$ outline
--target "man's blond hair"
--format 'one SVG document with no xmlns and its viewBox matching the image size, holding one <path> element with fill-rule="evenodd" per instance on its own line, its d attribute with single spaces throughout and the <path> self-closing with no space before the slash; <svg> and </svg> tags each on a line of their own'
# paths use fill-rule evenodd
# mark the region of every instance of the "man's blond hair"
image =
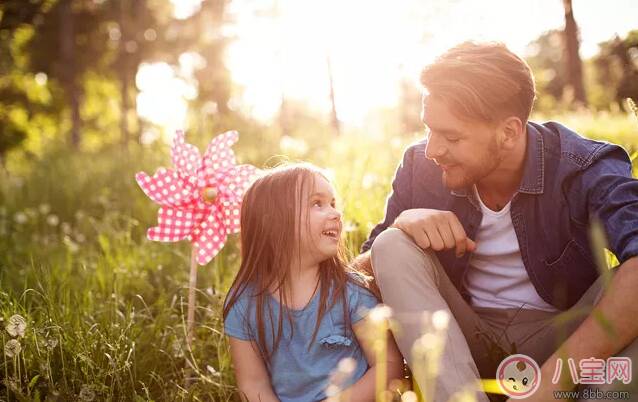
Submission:
<svg viewBox="0 0 638 402">
<path fill-rule="evenodd" d="M 532 72 L 527 63 L 500 43 L 483 43 L 465 42 L 450 49 L 429 65 L 424 68 L 421 74 L 421 83 L 430 95 L 443 100 L 459 118 L 494 123 L 510 116 L 517 116 L 524 124 L 528 120 L 535 97 L 535 86 Z"/>
</svg>

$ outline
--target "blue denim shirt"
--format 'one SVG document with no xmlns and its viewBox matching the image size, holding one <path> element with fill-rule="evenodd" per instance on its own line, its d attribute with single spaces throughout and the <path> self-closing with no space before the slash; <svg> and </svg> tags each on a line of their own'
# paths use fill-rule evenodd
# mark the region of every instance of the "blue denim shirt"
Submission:
<svg viewBox="0 0 638 402">
<path fill-rule="evenodd" d="M 567 309 L 575 303 L 599 276 L 589 239 L 589 224 L 595 216 L 603 223 L 609 247 L 621 263 L 638 254 L 638 181 L 632 178 L 630 158 L 622 148 L 614 144 L 586 139 L 556 122 L 538 123 L 528 122 L 527 127 L 527 145 L 524 171 L 518 191 L 512 199 L 511 215 L 525 268 L 538 294 L 547 302 L 560 309 Z M 452 191 L 443 185 L 441 168 L 425 157 L 426 139 L 408 147 L 395 174 L 383 221 L 376 226 L 362 247 L 362 252 L 369 249 L 377 235 L 390 226 L 401 212 L 408 209 L 423 208 L 453 211 L 461 222 L 469 238 L 474 239 L 482 219 L 481 210 L 471 189 Z M 470 252 L 457 259 L 453 249 L 436 252 L 452 281 L 462 294 L 467 295 L 461 284 L 469 264 Z"/>
</svg>

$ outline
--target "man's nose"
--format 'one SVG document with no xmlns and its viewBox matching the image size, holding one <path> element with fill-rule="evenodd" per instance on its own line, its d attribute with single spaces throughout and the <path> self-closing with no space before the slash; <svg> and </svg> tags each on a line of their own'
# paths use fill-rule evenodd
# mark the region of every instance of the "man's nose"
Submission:
<svg viewBox="0 0 638 402">
<path fill-rule="evenodd" d="M 427 159 L 433 159 L 438 158 L 444 155 L 446 151 L 444 146 L 440 142 L 437 137 L 430 134 L 426 143 L 425 154 Z"/>
</svg>

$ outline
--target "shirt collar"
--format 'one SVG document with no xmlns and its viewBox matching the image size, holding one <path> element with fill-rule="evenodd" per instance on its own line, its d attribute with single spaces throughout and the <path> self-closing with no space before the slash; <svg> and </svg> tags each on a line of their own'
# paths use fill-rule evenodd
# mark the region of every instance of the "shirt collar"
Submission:
<svg viewBox="0 0 638 402">
<path fill-rule="evenodd" d="M 527 122 L 527 139 L 526 156 L 522 180 L 518 192 L 530 194 L 542 194 L 544 190 L 545 153 L 543 135 L 531 124 Z"/>
<path fill-rule="evenodd" d="M 524 165 L 523 176 L 518 191 L 519 193 L 534 194 L 542 194 L 544 191 L 544 172 L 545 168 L 544 151 L 544 143 L 542 134 L 532 125 L 528 122 L 526 126 L 527 136 L 526 155 Z M 471 187 L 457 190 L 451 190 L 451 194 L 460 197 L 467 197 L 471 198 L 472 192 Z"/>
</svg>

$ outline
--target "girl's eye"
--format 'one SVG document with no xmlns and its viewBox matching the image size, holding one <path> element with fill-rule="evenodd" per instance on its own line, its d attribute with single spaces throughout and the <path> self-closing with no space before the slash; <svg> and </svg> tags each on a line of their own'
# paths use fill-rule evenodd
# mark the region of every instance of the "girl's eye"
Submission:
<svg viewBox="0 0 638 402">
<path fill-rule="evenodd" d="M 316 200 L 312 202 L 312 206 L 321 206 L 322 204 L 320 200 Z"/>
</svg>

